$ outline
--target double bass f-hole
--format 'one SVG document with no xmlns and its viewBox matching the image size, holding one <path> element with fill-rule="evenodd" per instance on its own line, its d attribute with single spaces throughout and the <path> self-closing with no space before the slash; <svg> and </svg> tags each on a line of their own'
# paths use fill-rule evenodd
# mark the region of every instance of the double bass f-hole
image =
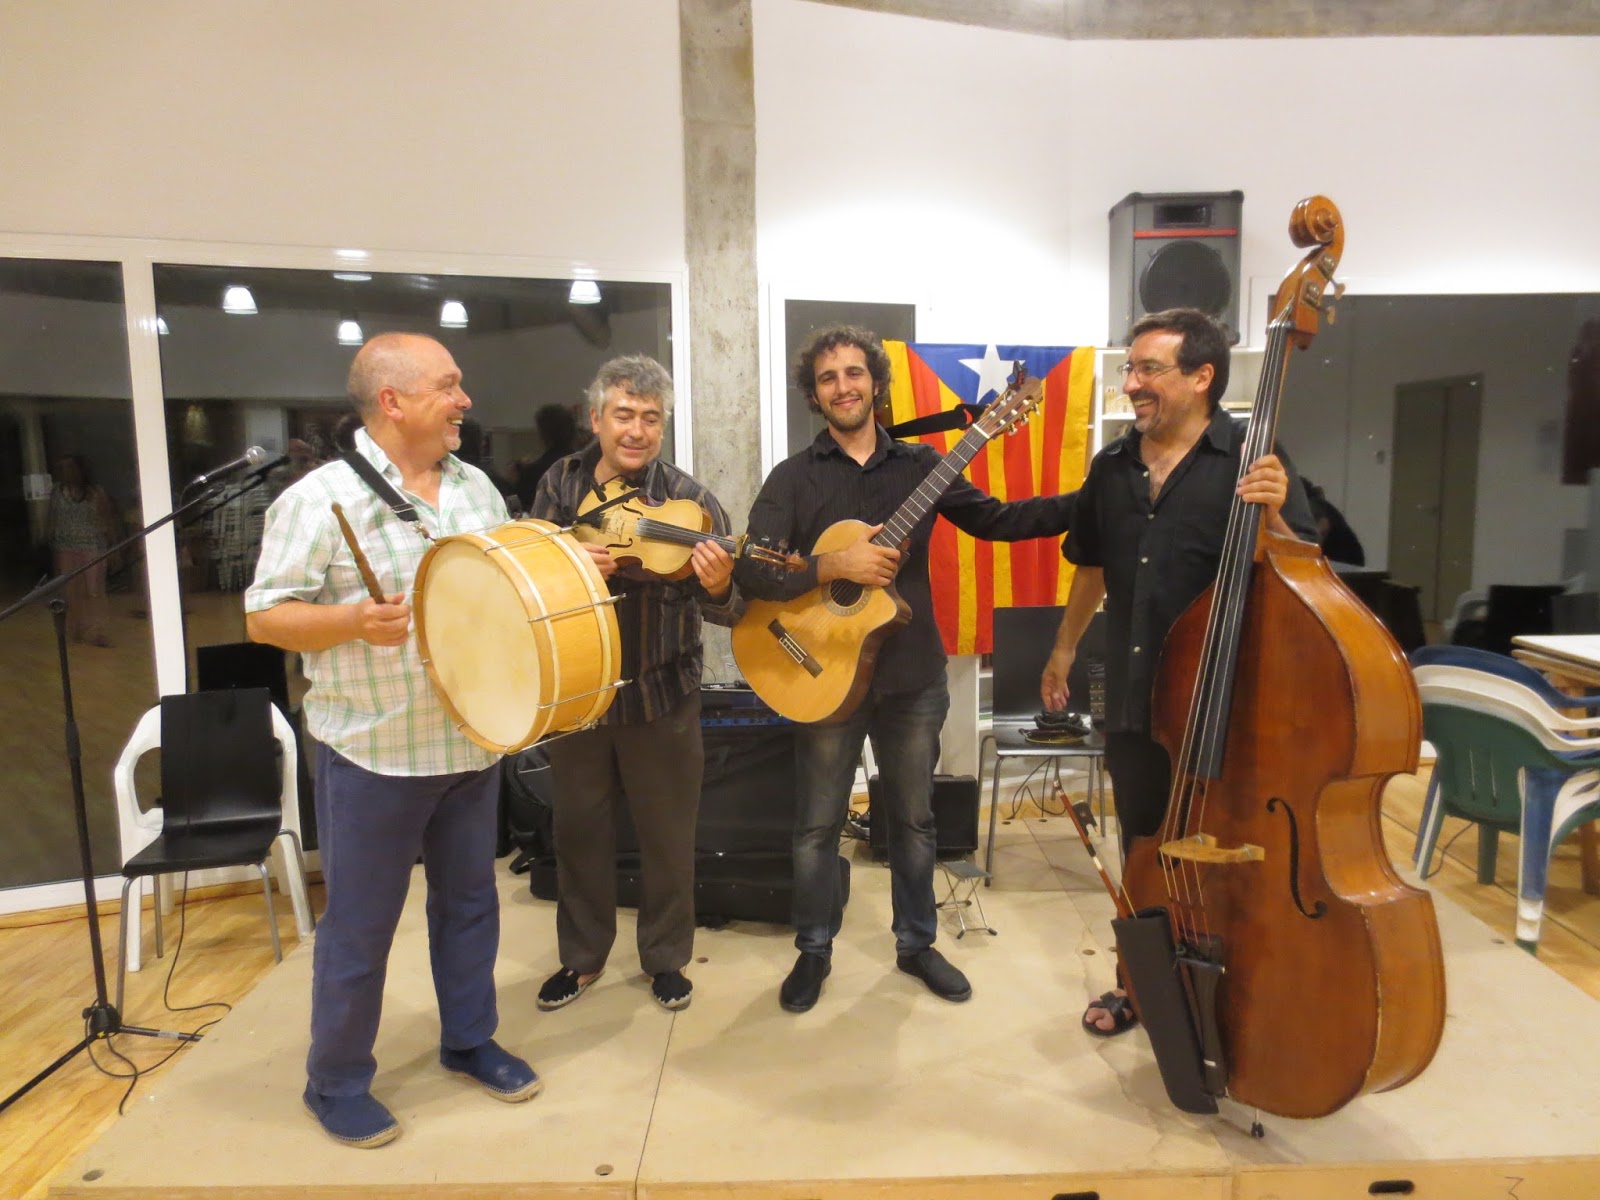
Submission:
<svg viewBox="0 0 1600 1200">
<path fill-rule="evenodd" d="M 1306 919 L 1315 920 L 1322 918 L 1327 913 L 1327 904 L 1321 900 L 1316 901 L 1311 911 L 1304 904 L 1300 888 L 1300 842 L 1297 818 L 1292 807 L 1280 798 L 1274 797 L 1267 802 L 1266 808 L 1268 812 L 1274 812 L 1281 808 L 1286 815 L 1289 825 L 1288 849 L 1289 887 L 1295 907 Z"/>
</svg>

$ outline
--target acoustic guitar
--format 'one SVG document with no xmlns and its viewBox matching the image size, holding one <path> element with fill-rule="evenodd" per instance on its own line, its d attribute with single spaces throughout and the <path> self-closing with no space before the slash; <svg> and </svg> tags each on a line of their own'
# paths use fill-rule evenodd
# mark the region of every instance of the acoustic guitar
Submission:
<svg viewBox="0 0 1600 1200">
<path fill-rule="evenodd" d="M 618 477 L 586 493 L 571 531 L 578 542 L 606 546 L 622 571 L 670 580 L 683 579 L 693 572 L 690 556 L 696 543 L 707 541 L 717 544 L 735 559 L 744 556 L 793 571 L 805 569 L 805 561 L 798 555 L 774 550 L 745 535 L 730 537 L 711 533 L 712 517 L 697 502 L 685 499 L 654 501 Z"/>
<path fill-rule="evenodd" d="M 848 719 L 865 695 L 881 643 L 910 619 L 910 608 L 893 589 L 838 579 L 788 601 L 749 600 L 745 613 L 732 632 L 732 652 L 744 678 L 768 707 L 798 723 L 829 723 Z M 1024 423 L 1043 397 L 1042 380 L 1025 378 L 1019 370 L 1004 394 L 983 410 L 961 439 L 871 539 L 880 546 L 898 547 L 988 441 Z M 829 526 L 815 542 L 814 556 L 841 549 L 855 543 L 869 524 L 847 519 Z"/>
</svg>

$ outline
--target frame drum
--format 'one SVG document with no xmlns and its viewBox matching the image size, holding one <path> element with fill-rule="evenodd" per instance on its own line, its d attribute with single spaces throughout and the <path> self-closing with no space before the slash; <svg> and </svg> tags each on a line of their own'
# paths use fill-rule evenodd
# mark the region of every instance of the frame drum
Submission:
<svg viewBox="0 0 1600 1200">
<path fill-rule="evenodd" d="M 517 752 L 551 732 L 570 730 L 595 722 L 611 705 L 620 674 L 619 633 L 607 585 L 587 552 L 572 537 L 547 521 L 512 521 L 482 533 L 458 534 L 438 539 L 422 558 L 414 588 L 418 645 L 429 680 L 461 732 L 484 749 L 507 754 Z"/>
</svg>

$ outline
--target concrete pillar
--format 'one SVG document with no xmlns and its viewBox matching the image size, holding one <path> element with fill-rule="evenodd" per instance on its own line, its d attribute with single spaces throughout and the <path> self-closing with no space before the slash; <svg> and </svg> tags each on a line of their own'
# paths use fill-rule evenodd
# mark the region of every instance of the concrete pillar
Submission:
<svg viewBox="0 0 1600 1200">
<path fill-rule="evenodd" d="M 685 164 L 686 245 L 688 262 L 691 375 L 694 416 L 694 474 L 719 496 L 739 532 L 760 482 L 758 322 L 755 229 L 755 121 L 751 0 L 679 0 Z"/>
</svg>

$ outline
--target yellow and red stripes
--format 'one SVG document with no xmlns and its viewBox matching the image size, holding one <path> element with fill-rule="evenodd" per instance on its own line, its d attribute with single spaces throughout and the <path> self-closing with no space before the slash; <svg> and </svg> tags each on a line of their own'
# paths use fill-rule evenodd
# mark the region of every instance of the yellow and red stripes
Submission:
<svg viewBox="0 0 1600 1200">
<path fill-rule="evenodd" d="M 995 606 L 1064 604 L 1071 583 L 1071 567 L 1059 554 L 1059 538 L 1044 538 L 1014 543 L 981 542 L 959 531 L 942 517 L 936 523 L 930 546 L 930 576 L 935 612 L 947 653 L 989 653 L 992 649 L 992 614 Z M 1064 356 L 1044 377 L 1044 398 L 1028 424 L 1010 436 L 994 439 L 972 461 L 966 474 L 975 485 L 1003 501 L 1064 493 L 1080 487 L 1087 465 L 1095 351 L 1081 346 Z M 907 342 L 885 342 L 893 370 L 889 417 L 893 424 L 953 408 L 960 400 Z M 961 436 L 959 431 L 925 435 L 921 440 L 946 453 Z"/>
</svg>

